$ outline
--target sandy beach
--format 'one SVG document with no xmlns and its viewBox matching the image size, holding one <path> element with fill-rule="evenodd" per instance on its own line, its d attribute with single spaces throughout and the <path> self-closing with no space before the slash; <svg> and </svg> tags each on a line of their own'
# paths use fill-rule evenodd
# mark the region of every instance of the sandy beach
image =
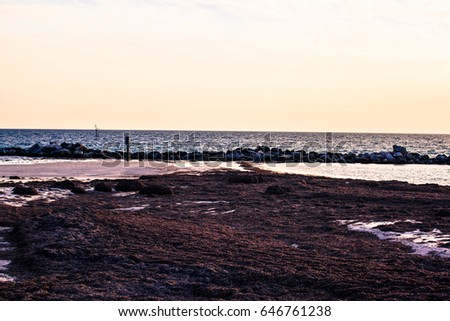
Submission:
<svg viewBox="0 0 450 321">
<path fill-rule="evenodd" d="M 87 194 L 76 194 L 66 190 L 48 189 L 54 182 L 46 180 L 32 182 L 25 180 L 27 186 L 34 187 L 40 195 L 31 197 L 19 196 L 21 207 L 0 203 L 2 235 L 10 250 L 0 252 L 0 260 L 8 260 L 7 269 L 1 272 L 15 280 L 0 283 L 0 299 L 7 300 L 450 300 L 450 187 L 434 185 L 412 185 L 395 181 L 385 182 L 323 178 L 270 172 L 246 165 L 246 172 L 223 168 L 194 172 L 173 171 L 164 175 L 149 175 L 138 180 L 141 185 L 165 186 L 171 189 L 169 195 L 141 195 L 136 192 L 99 192 L 92 190 L 100 181 L 114 188 L 121 178 L 97 179 L 74 183 L 85 190 Z M 1 198 L 6 199 L 14 186 L 20 185 L 19 180 L 6 180 L 0 184 Z M 53 199 L 38 196 L 53 193 Z"/>
</svg>

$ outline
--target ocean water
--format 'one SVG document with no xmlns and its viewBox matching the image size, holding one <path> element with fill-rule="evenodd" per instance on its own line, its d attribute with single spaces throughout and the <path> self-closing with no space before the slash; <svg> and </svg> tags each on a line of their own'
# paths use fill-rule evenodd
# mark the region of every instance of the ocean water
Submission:
<svg viewBox="0 0 450 321">
<path fill-rule="evenodd" d="M 253 148 L 259 145 L 288 149 L 312 151 L 329 151 L 345 153 L 352 152 L 356 153 L 386 151 L 391 151 L 394 144 L 406 147 L 408 151 L 427 155 L 434 157 L 439 154 L 450 155 L 450 135 L 398 134 L 332 133 L 271 132 L 181 131 L 136 131 L 108 130 L 100 131 L 97 138 L 94 130 L 24 130 L 2 129 L 0 133 L 0 147 L 16 147 L 27 148 L 36 143 L 43 145 L 53 142 L 79 142 L 90 148 L 113 151 L 122 150 L 124 133 L 130 133 L 132 151 L 168 150 L 201 151 L 211 150 L 216 151 L 226 151 L 241 147 Z M 352 164 L 306 164 L 299 164 L 258 164 L 263 168 L 279 172 L 342 178 L 360 179 L 380 181 L 385 180 L 397 180 L 417 184 L 431 183 L 450 186 L 450 165 L 398 165 Z M 87 177 L 103 175 L 123 176 L 153 173 L 157 167 L 145 163 L 144 168 L 127 168 L 113 168 L 92 164 L 92 160 L 70 160 L 15 157 L 0 157 L 0 176 L 8 177 L 13 174 L 22 177 L 45 177 L 60 176 L 60 168 L 67 176 L 80 177 Z M 169 165 L 184 170 L 198 170 L 202 166 L 210 168 L 208 164 L 194 163 L 182 163 Z M 220 167 L 237 168 L 237 164 L 221 164 Z M 158 168 L 158 173 L 162 170 Z"/>
<path fill-rule="evenodd" d="M 327 150 L 344 153 L 352 152 L 357 153 L 368 152 L 391 151 L 394 144 L 406 147 L 408 151 L 435 156 L 439 154 L 450 155 L 450 135 L 400 134 L 335 133 L 289 132 L 242 132 L 220 131 L 140 131 L 108 130 L 100 131 L 97 138 L 94 130 L 28 130 L 0 129 L 0 148 L 7 147 L 16 147 L 27 148 L 36 143 L 43 145 L 53 142 L 61 143 L 66 142 L 74 143 L 79 142 L 90 148 L 114 151 L 123 149 L 123 133 L 129 133 L 131 138 L 131 151 L 163 150 L 184 150 L 188 151 L 199 150 L 205 150 L 224 151 L 241 147 L 253 148 L 260 145 L 285 149 L 307 150 L 321 152 Z"/>
<path fill-rule="evenodd" d="M 393 180 L 407 182 L 411 184 L 436 184 L 446 186 L 450 186 L 450 166 L 446 165 L 423 165 L 413 164 L 403 165 L 381 164 L 353 164 L 331 163 L 327 164 L 321 163 L 266 163 L 255 165 L 259 168 L 276 172 L 314 176 L 349 179 L 359 179 L 375 181 L 388 181 Z"/>
</svg>

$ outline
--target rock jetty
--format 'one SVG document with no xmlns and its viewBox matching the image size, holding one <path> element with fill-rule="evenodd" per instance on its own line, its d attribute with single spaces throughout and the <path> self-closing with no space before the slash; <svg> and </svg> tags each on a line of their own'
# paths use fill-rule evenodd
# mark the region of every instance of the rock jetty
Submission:
<svg viewBox="0 0 450 321">
<path fill-rule="evenodd" d="M 450 155 L 440 154 L 434 157 L 424 154 L 409 152 L 405 147 L 394 145 L 391 151 L 356 153 L 321 152 L 272 148 L 265 146 L 258 146 L 254 148 L 240 148 L 224 151 L 196 151 L 192 152 L 182 151 L 151 151 L 147 153 L 137 152 L 131 154 L 131 159 L 158 161 L 210 161 L 221 162 L 236 161 L 261 162 L 292 163 L 298 162 L 311 163 L 331 163 L 394 164 L 429 164 L 450 165 Z M 124 153 L 120 151 L 108 151 L 88 148 L 80 143 L 66 143 L 58 144 L 53 142 L 45 146 L 41 146 L 37 143 L 30 147 L 25 149 L 17 147 L 0 148 L 0 156 L 50 157 L 55 158 L 90 159 L 124 159 Z"/>
</svg>

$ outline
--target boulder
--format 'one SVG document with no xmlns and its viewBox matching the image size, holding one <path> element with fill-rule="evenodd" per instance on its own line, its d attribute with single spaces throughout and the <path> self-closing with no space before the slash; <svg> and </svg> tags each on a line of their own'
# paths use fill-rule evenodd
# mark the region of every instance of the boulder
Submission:
<svg viewBox="0 0 450 321">
<path fill-rule="evenodd" d="M 407 151 L 405 147 L 400 146 L 396 145 L 393 145 L 393 152 L 396 153 L 401 153 L 402 155 L 406 155 L 407 153 Z"/>
<path fill-rule="evenodd" d="M 264 181 L 262 177 L 261 176 L 249 175 L 236 175 L 229 177 L 228 182 L 228 183 L 237 184 L 255 184 L 260 183 Z"/>
<path fill-rule="evenodd" d="M 74 151 L 79 151 L 84 152 L 82 153 L 88 152 L 89 149 L 80 143 L 76 143 L 71 146 L 71 150 Z"/>
<path fill-rule="evenodd" d="M 115 190 L 116 188 L 116 191 L 126 192 L 135 191 L 139 191 L 143 186 L 143 185 L 140 181 L 136 180 L 124 180 L 117 183 Z"/>
<path fill-rule="evenodd" d="M 173 193 L 172 189 L 170 187 L 163 185 L 146 185 L 140 189 L 139 194 L 146 195 L 172 195 Z"/>
<path fill-rule="evenodd" d="M 72 189 L 71 192 L 75 194 L 86 194 L 86 190 L 84 188 L 80 187 L 76 187 Z"/>
<path fill-rule="evenodd" d="M 65 180 L 63 181 L 57 182 L 51 185 L 50 188 L 64 189 L 73 190 L 76 186 L 77 185 L 73 182 L 69 180 Z"/>
<path fill-rule="evenodd" d="M 71 143 L 64 142 L 60 144 L 61 148 L 71 150 L 73 149 L 73 144 Z"/>
<path fill-rule="evenodd" d="M 96 184 L 94 188 L 94 191 L 103 192 L 111 192 L 112 190 L 112 188 L 108 185 L 102 182 L 97 184 Z"/>
<path fill-rule="evenodd" d="M 58 150 L 62 149 L 62 147 L 55 142 L 49 142 L 51 143 L 47 145 L 41 148 L 44 153 L 50 154 Z"/>
<path fill-rule="evenodd" d="M 268 186 L 265 192 L 266 194 L 279 195 L 287 193 L 292 191 L 292 188 L 288 186 L 272 185 L 270 186 Z"/>
<path fill-rule="evenodd" d="M 43 152 L 41 146 L 37 143 L 36 143 L 27 150 L 28 154 L 32 156 L 39 156 L 43 155 Z"/>
<path fill-rule="evenodd" d="M 12 180 L 19 180 L 22 179 L 18 176 L 10 176 L 9 179 Z"/>
<path fill-rule="evenodd" d="M 84 154 L 84 152 L 80 150 L 76 150 L 73 152 L 73 156 L 78 157 L 82 157 Z"/>
<path fill-rule="evenodd" d="M 17 186 L 13 188 L 13 194 L 22 195 L 38 195 L 38 191 L 34 188 L 33 187 L 21 186 Z"/>
<path fill-rule="evenodd" d="M 54 150 L 56 151 L 51 152 L 51 155 L 57 157 L 67 157 L 72 156 L 72 152 L 70 150 L 62 148 L 63 149 Z"/>
</svg>

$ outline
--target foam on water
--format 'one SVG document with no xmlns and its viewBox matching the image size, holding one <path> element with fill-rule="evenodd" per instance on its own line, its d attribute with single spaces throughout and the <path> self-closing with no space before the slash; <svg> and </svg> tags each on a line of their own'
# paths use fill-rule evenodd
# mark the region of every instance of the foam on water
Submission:
<svg viewBox="0 0 450 321">
<path fill-rule="evenodd" d="M 385 231 L 375 228 L 380 226 L 393 225 L 403 222 L 408 222 L 414 224 L 420 224 L 421 222 L 412 220 L 400 221 L 386 221 L 364 222 L 358 222 L 354 220 L 338 220 L 338 224 L 346 225 L 349 230 L 353 231 L 370 233 L 376 235 L 379 239 L 384 240 L 399 242 L 412 248 L 413 254 L 424 255 L 436 255 L 447 258 L 450 258 L 450 250 L 441 246 L 450 244 L 450 235 L 442 233 L 439 229 L 434 229 L 428 232 L 422 231 L 418 229 L 411 231 L 401 232 Z"/>
</svg>

